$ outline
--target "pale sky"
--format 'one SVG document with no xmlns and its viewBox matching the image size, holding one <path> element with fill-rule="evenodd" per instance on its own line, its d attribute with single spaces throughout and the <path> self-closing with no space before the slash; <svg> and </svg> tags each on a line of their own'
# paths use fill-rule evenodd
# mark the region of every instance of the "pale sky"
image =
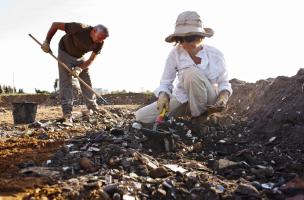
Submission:
<svg viewBox="0 0 304 200">
<path fill-rule="evenodd" d="M 166 58 L 173 46 L 173 45 L 164 41 L 165 37 L 174 32 L 174 26 L 178 14 L 187 10 L 197 11 L 200 15 L 205 26 L 212 28 L 215 32 L 214 37 L 205 39 L 205 43 L 214 46 L 223 52 L 227 65 L 230 79 L 235 78 L 249 82 L 282 75 L 287 76 L 294 76 L 300 67 L 304 67 L 303 49 L 304 45 L 304 28 L 303 24 L 304 14 L 301 0 L 173 0 L 155 1 L 133 0 L 64 0 L 0 0 L 0 50 L 1 58 L 0 85 L 10 85 L 14 83 L 16 88 L 22 88 L 27 92 L 34 92 L 34 88 L 53 91 L 54 80 L 58 77 L 57 62 L 49 55 L 43 52 L 40 47 L 28 36 L 29 32 L 42 42 L 52 22 L 81 22 L 92 26 L 102 24 L 108 27 L 111 36 L 106 39 L 104 47 L 90 68 L 93 87 L 114 90 L 123 90 L 138 92 L 146 90 L 152 91 L 158 86 Z M 64 32 L 58 31 L 51 41 L 51 48 L 56 56 L 59 41 Z"/>
</svg>

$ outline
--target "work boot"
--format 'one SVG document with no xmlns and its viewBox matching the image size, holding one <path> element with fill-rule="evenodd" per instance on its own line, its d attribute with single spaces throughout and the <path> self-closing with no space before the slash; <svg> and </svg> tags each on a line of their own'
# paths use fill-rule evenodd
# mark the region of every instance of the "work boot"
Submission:
<svg viewBox="0 0 304 200">
<path fill-rule="evenodd" d="M 108 111 L 107 110 L 103 108 L 93 107 L 94 108 L 90 108 L 89 111 L 95 113 L 95 114 L 99 114 L 103 115 L 108 113 Z"/>
<path fill-rule="evenodd" d="M 72 125 L 73 121 L 73 117 L 71 113 L 64 113 L 62 118 L 63 122 L 67 123 L 71 123 Z"/>
<path fill-rule="evenodd" d="M 93 114 L 95 112 L 91 109 L 87 109 L 89 110 L 82 110 L 81 113 L 82 111 L 82 116 L 88 116 Z"/>
</svg>

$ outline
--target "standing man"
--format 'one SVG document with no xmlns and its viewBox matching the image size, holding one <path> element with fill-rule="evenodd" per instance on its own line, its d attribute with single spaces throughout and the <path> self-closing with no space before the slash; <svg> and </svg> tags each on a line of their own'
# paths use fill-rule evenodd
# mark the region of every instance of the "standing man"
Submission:
<svg viewBox="0 0 304 200">
<path fill-rule="evenodd" d="M 155 94 L 158 98 L 158 101 L 139 109 L 136 113 L 136 120 L 145 123 L 150 123 L 155 122 L 156 117 L 165 109 L 170 116 L 178 117 L 179 116 L 191 116 L 196 122 L 200 122 L 204 117 L 210 108 L 223 109 L 226 105 L 230 95 L 232 94 L 231 84 L 229 82 L 226 66 L 223 54 L 219 50 L 214 47 L 204 44 L 204 39 L 212 37 L 214 33 L 212 29 L 203 26 L 200 16 L 195 11 L 186 11 L 179 14 L 176 21 L 174 33 L 168 36 L 164 41 L 175 44 L 167 58 L 163 73 L 161 78 L 159 87 L 155 90 Z M 172 86 L 176 76 L 178 80 L 175 88 Z"/>
<path fill-rule="evenodd" d="M 89 67 L 100 52 L 103 46 L 105 40 L 109 35 L 108 30 L 105 26 L 101 25 L 94 26 L 94 27 L 74 22 L 70 23 L 54 22 L 48 32 L 46 38 L 41 47 L 45 53 L 51 52 L 50 43 L 52 38 L 58 30 L 65 31 L 66 34 L 62 37 L 59 43 L 58 54 L 58 59 L 67 65 L 72 71 L 72 75 L 58 63 L 59 73 L 60 100 L 63 114 L 63 119 L 68 122 L 72 122 L 73 95 L 72 88 L 72 76 L 78 76 L 90 86 L 92 86 L 89 71 Z M 80 84 L 81 90 L 84 97 L 87 108 L 93 111 L 98 111 L 95 94 L 82 84 Z M 83 55 L 88 52 L 92 52 L 89 58 L 86 61 Z"/>
</svg>

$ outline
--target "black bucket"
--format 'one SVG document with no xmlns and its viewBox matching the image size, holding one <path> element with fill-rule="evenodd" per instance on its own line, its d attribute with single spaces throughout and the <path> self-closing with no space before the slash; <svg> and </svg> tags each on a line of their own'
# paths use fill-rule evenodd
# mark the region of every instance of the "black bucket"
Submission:
<svg viewBox="0 0 304 200">
<path fill-rule="evenodd" d="M 39 104 L 32 102 L 20 102 L 18 103 L 12 103 L 13 107 L 13 116 L 14 122 L 15 124 L 30 123 L 34 122 L 35 120 L 37 109 L 37 105 Z"/>
</svg>

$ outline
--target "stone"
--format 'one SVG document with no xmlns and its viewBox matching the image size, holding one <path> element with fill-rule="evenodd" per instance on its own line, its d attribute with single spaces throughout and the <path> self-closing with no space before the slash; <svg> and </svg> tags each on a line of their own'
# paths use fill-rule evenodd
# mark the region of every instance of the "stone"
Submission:
<svg viewBox="0 0 304 200">
<path fill-rule="evenodd" d="M 255 197 L 259 197 L 260 195 L 259 191 L 253 186 L 248 184 L 242 183 L 237 187 L 237 188 L 235 192 L 238 194 L 248 196 Z"/>
<path fill-rule="evenodd" d="M 149 175 L 150 177 L 155 178 L 163 178 L 168 176 L 168 172 L 166 168 L 162 167 L 158 167 L 158 168 L 150 170 Z"/>
<path fill-rule="evenodd" d="M 85 157 L 84 157 L 80 159 L 79 162 L 80 167 L 85 170 L 92 170 L 93 168 L 93 162 L 89 159 Z"/>
</svg>

